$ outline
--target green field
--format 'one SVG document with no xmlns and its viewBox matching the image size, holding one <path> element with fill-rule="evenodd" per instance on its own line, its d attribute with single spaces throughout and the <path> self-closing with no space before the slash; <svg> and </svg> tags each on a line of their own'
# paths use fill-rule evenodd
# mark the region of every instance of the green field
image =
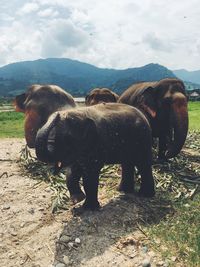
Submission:
<svg viewBox="0 0 200 267">
<path fill-rule="evenodd" d="M 24 137 L 24 114 L 22 113 L 17 112 L 13 111 L 8 111 L 10 112 L 0 112 L 0 138 L 9 138 L 13 137 L 22 138 Z"/>
<path fill-rule="evenodd" d="M 24 125 L 23 127 L 24 121 L 24 114 L 13 111 L 8 111 L 10 112 L 0 112 L 0 137 L 8 137 L 8 138 L 12 137 L 16 137 L 20 138 L 24 137 Z M 189 109 L 189 126 L 190 130 L 200 130 L 200 102 L 191 102 L 190 101 L 188 111 Z"/>
<path fill-rule="evenodd" d="M 200 101 L 196 101 L 198 102 L 189 102 L 188 111 L 189 109 L 189 128 L 192 130 L 200 130 Z"/>
</svg>

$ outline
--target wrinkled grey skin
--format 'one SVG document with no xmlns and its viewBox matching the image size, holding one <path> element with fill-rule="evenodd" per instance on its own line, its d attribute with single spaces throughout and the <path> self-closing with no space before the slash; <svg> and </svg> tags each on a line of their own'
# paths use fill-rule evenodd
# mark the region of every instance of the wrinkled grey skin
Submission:
<svg viewBox="0 0 200 267">
<path fill-rule="evenodd" d="M 67 184 L 69 190 L 72 198 L 78 202 L 83 199 L 84 195 L 80 188 L 79 180 L 82 175 L 83 181 L 83 185 L 86 197 L 82 209 L 87 209 L 94 210 L 99 208 L 99 203 L 97 198 L 99 175 L 100 171 L 104 164 L 122 164 L 122 179 L 118 190 L 128 193 L 134 192 L 134 167 L 136 165 L 141 175 L 141 185 L 139 193 L 141 196 L 150 197 L 154 195 L 154 184 L 151 166 L 152 161 L 151 140 L 151 130 L 148 122 L 144 115 L 138 110 L 128 105 L 113 103 L 107 103 L 105 104 L 100 104 L 89 107 L 79 108 L 73 110 L 57 112 L 52 115 L 47 122 L 38 132 L 36 139 L 36 154 L 39 160 L 50 163 L 61 162 L 63 166 L 73 166 L 72 175 L 68 177 Z"/>
<path fill-rule="evenodd" d="M 118 102 L 128 104 L 132 106 L 136 107 L 142 111 L 148 119 L 150 123 L 152 130 L 152 135 L 159 138 L 159 147 L 158 158 L 164 160 L 175 157 L 181 150 L 183 146 L 187 136 L 188 128 L 188 119 L 187 98 L 183 82 L 177 79 L 164 79 L 158 82 L 146 82 L 135 84 L 126 90 L 119 98 Z"/>
</svg>

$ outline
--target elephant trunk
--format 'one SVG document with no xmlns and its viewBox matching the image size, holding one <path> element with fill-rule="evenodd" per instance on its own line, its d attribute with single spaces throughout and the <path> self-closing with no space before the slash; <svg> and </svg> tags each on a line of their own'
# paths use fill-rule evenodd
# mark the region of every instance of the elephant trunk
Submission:
<svg viewBox="0 0 200 267">
<path fill-rule="evenodd" d="M 176 156 L 179 153 L 183 146 L 185 142 L 187 136 L 188 128 L 188 115 L 187 104 L 187 100 L 186 96 L 181 93 L 176 93 L 173 98 L 171 112 L 170 116 L 171 124 L 173 131 L 172 141 L 166 153 L 166 157 L 168 158 L 172 158 Z"/>
<path fill-rule="evenodd" d="M 55 127 L 57 122 L 59 119 L 59 114 L 58 114 L 51 116 L 51 117 L 44 126 L 40 129 L 39 129 L 37 133 L 35 147 L 36 151 L 36 155 L 38 159 L 44 162 L 48 163 L 52 163 L 56 161 L 55 156 L 55 141 L 56 131 Z"/>
</svg>

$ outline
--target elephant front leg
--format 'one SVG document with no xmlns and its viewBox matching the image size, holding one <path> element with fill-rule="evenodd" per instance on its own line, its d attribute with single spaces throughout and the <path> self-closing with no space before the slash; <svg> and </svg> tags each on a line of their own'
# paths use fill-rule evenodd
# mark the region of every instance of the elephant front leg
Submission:
<svg viewBox="0 0 200 267">
<path fill-rule="evenodd" d="M 80 179 L 82 175 L 82 171 L 81 167 L 77 164 L 73 164 L 68 170 L 69 171 L 66 177 L 66 181 L 67 187 L 70 193 L 70 197 L 74 205 L 75 204 L 79 202 L 80 202 L 85 199 L 85 195 L 81 189 L 80 186 Z"/>
<path fill-rule="evenodd" d="M 126 193 L 134 193 L 134 164 L 132 163 L 124 163 L 121 165 L 122 169 L 122 178 L 120 183 L 118 187 L 118 191 Z"/>
</svg>

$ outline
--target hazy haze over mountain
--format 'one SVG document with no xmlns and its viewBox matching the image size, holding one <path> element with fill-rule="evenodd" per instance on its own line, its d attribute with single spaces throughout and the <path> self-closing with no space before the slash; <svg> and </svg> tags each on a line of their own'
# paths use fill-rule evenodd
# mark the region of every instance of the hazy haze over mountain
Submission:
<svg viewBox="0 0 200 267">
<path fill-rule="evenodd" d="M 195 83 L 200 84 L 200 70 L 194 71 L 188 71 L 184 69 L 179 69 L 181 70 L 174 70 L 173 72 L 176 76 L 185 81 L 189 81 Z"/>
</svg>

